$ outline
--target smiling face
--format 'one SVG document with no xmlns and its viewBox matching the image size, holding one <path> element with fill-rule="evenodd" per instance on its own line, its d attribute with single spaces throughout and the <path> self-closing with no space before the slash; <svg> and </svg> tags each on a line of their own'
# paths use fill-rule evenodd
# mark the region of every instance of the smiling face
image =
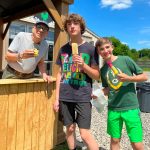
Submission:
<svg viewBox="0 0 150 150">
<path fill-rule="evenodd" d="M 113 45 L 109 43 L 105 43 L 107 44 L 104 44 L 100 46 L 97 47 L 97 51 L 100 56 L 105 60 L 107 60 L 111 59 L 111 58 L 113 55 Z"/>
<path fill-rule="evenodd" d="M 36 41 L 40 42 L 40 41 L 44 40 L 44 39 L 48 34 L 48 29 L 46 25 L 42 24 L 38 24 L 34 26 L 33 26 L 32 30 L 33 36 L 35 40 Z"/>
</svg>

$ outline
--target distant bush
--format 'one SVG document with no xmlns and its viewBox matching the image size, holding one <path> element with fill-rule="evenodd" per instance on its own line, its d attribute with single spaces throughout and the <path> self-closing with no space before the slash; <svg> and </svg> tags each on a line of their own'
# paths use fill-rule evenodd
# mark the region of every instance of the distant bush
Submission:
<svg viewBox="0 0 150 150">
<path fill-rule="evenodd" d="M 147 48 L 143 49 L 137 51 L 136 49 L 130 49 L 128 45 L 124 44 L 118 39 L 113 36 L 112 37 L 108 37 L 112 42 L 114 46 L 114 49 L 113 54 L 116 55 L 126 55 L 130 57 L 134 60 L 137 61 L 137 60 L 140 61 L 150 60 L 150 49 Z"/>
</svg>

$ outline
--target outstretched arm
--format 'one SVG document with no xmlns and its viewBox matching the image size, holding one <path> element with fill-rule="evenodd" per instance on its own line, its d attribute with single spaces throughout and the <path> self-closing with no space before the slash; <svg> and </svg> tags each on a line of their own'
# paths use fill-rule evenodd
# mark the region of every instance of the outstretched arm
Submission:
<svg viewBox="0 0 150 150">
<path fill-rule="evenodd" d="M 117 75 L 119 80 L 119 81 L 126 82 L 142 82 L 148 80 L 148 78 L 146 74 L 144 73 L 138 75 L 128 76 L 128 75 L 124 73 L 121 73 Z"/>
</svg>

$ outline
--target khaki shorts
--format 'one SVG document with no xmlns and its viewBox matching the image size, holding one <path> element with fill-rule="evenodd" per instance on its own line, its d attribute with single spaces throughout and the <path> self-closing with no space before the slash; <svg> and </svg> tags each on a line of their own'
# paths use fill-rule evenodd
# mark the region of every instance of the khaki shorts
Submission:
<svg viewBox="0 0 150 150">
<path fill-rule="evenodd" d="M 19 72 L 12 68 L 8 65 L 7 65 L 3 73 L 2 78 L 3 79 L 25 79 L 32 78 L 34 74 L 32 73 L 27 74 Z"/>
</svg>

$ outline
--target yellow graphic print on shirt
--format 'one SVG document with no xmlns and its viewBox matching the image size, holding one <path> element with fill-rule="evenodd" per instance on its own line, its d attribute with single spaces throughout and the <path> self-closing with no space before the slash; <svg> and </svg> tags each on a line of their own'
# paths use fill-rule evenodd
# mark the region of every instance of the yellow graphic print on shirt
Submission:
<svg viewBox="0 0 150 150">
<path fill-rule="evenodd" d="M 68 57 L 70 56 L 66 53 L 62 53 L 64 54 L 61 54 L 62 70 L 62 82 L 66 84 L 76 85 L 81 86 L 86 86 L 87 84 L 86 79 L 86 75 L 82 69 L 75 63 L 73 63 L 72 58 L 72 56 Z M 86 64 L 89 64 L 90 56 L 86 53 L 81 53 L 81 55 L 83 59 Z"/>
<path fill-rule="evenodd" d="M 123 82 L 121 82 L 117 79 L 117 75 L 115 75 L 113 71 L 110 69 L 109 69 L 107 73 L 107 81 L 109 85 L 112 89 L 117 90 L 122 86 Z M 122 72 L 118 69 L 120 68 L 115 68 L 119 71 L 117 72 Z"/>
</svg>

